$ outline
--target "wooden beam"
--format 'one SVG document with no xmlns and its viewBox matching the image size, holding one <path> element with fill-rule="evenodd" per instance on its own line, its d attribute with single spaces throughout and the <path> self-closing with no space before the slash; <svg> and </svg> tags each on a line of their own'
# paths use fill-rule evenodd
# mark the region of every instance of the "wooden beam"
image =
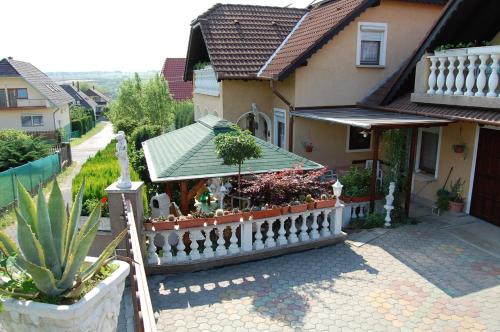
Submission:
<svg viewBox="0 0 500 332">
<path fill-rule="evenodd" d="M 189 214 L 189 196 L 188 198 L 189 193 L 188 188 L 188 184 L 187 180 L 184 180 L 180 182 L 180 183 L 181 194 L 180 205 L 181 212 L 185 215 Z"/>
<path fill-rule="evenodd" d="M 374 129 L 373 134 L 373 142 L 372 173 L 370 191 L 370 213 L 374 213 L 375 203 L 376 191 L 377 169 L 379 154 L 379 149 L 380 133 L 379 129 Z"/>
<path fill-rule="evenodd" d="M 408 169 L 408 173 L 407 180 L 405 188 L 406 193 L 405 198 L 405 214 L 408 218 L 409 214 L 411 195 L 411 186 L 413 178 L 414 166 L 415 168 L 416 150 L 417 140 L 418 128 L 411 128 L 411 141 L 409 161 Z"/>
</svg>

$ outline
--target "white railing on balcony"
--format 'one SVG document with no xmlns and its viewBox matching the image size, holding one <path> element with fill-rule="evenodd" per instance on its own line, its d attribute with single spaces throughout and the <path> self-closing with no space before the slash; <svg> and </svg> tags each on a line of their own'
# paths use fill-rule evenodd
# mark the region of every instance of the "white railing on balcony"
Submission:
<svg viewBox="0 0 500 332">
<path fill-rule="evenodd" d="M 489 46 L 487 47 L 480 47 L 457 49 L 453 49 L 435 53 L 434 55 L 428 56 L 429 62 L 429 72 L 427 82 L 428 85 L 426 93 L 430 95 L 460 96 L 475 97 L 500 98 L 498 89 L 499 77 L 500 46 Z"/>
<path fill-rule="evenodd" d="M 4 105 L 3 103 L 3 108 L 13 108 L 34 107 L 49 107 L 49 103 L 47 99 L 18 99 L 13 103 L 9 103 L 9 105 L 7 105 L 7 100 Z"/>
<path fill-rule="evenodd" d="M 209 95 L 214 96 L 220 96 L 220 85 L 216 77 L 215 72 L 212 66 L 206 66 L 204 69 L 194 70 L 194 93 Z"/>
<path fill-rule="evenodd" d="M 257 219 L 217 225 L 209 225 L 201 227 L 181 229 L 154 231 L 145 231 L 149 242 L 147 260 L 149 265 L 173 265 L 181 263 L 200 261 L 207 261 L 244 254 L 250 255 L 254 252 L 272 251 L 289 246 L 299 246 L 303 244 L 330 238 L 335 238 L 341 235 L 342 218 L 343 206 L 331 208 L 309 210 L 299 213 L 283 215 L 266 219 Z M 157 254 L 158 249 L 157 236 L 161 237 L 162 249 L 162 255 Z M 190 245 L 186 246 L 186 238 L 190 239 Z"/>
</svg>

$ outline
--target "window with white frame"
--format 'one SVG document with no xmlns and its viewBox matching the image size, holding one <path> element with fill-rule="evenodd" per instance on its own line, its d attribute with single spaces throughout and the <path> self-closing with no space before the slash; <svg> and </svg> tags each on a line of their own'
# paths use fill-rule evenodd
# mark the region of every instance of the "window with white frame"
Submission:
<svg viewBox="0 0 500 332">
<path fill-rule="evenodd" d="M 369 151 L 371 148 L 371 134 L 370 130 L 352 126 L 348 126 L 347 131 L 347 142 L 346 147 L 348 152 L 356 152 Z"/>
<path fill-rule="evenodd" d="M 44 125 L 43 120 L 43 116 L 41 115 L 22 115 L 21 117 L 21 121 L 22 127 L 29 127 L 42 126 Z"/>
<path fill-rule="evenodd" d="M 360 22 L 358 26 L 357 51 L 356 66 L 371 66 L 378 67 L 385 66 L 386 62 L 387 32 L 387 23 L 380 23 Z"/>
<path fill-rule="evenodd" d="M 430 128 L 421 128 L 419 129 L 417 145 L 417 158 L 416 172 L 424 174 L 437 178 L 438 173 L 439 157 L 440 146 L 441 140 L 441 136 L 442 132 L 440 128 L 436 127 Z"/>
</svg>

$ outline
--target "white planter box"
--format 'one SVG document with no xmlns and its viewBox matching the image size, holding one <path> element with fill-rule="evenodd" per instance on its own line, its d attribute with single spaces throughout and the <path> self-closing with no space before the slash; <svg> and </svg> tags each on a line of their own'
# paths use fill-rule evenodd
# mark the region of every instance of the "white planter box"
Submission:
<svg viewBox="0 0 500 332">
<path fill-rule="evenodd" d="M 79 301 L 72 305 L 56 305 L 12 299 L 5 300 L 3 310 L 0 314 L 0 330 L 20 332 L 45 331 L 56 332 L 101 332 L 116 331 L 121 299 L 124 288 L 125 279 L 128 275 L 130 269 L 129 264 L 121 261 L 113 261 L 113 263 L 119 265 L 118 269 L 109 277 L 100 283 Z"/>
</svg>

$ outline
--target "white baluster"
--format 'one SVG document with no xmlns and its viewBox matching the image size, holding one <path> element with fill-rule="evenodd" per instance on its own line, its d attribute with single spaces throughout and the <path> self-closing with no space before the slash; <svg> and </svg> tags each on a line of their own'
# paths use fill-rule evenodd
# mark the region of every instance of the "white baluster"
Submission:
<svg viewBox="0 0 500 332">
<path fill-rule="evenodd" d="M 477 55 L 469 55 L 468 58 L 469 59 L 468 72 L 466 79 L 466 88 L 467 90 L 465 94 L 467 96 L 473 96 L 474 94 L 473 89 L 475 85 L 476 79 L 474 74 L 475 66 L 475 62 L 477 61 L 478 57 Z"/>
<path fill-rule="evenodd" d="M 210 258 L 214 257 L 214 251 L 212 247 L 212 241 L 210 238 L 210 236 L 211 228 L 206 227 L 204 231 L 205 233 L 205 237 L 203 254 L 204 258 Z"/>
<path fill-rule="evenodd" d="M 231 233 L 229 251 L 230 254 L 235 254 L 240 252 L 240 248 L 239 248 L 237 243 L 238 241 L 236 234 L 237 229 L 239 225 L 237 224 L 232 224 L 230 225 Z"/>
<path fill-rule="evenodd" d="M 358 217 L 360 218 L 364 218 L 365 216 L 364 210 L 365 208 L 364 204 L 361 204 L 359 207 L 359 212 Z"/>
<path fill-rule="evenodd" d="M 173 256 L 171 250 L 171 246 L 169 242 L 169 237 L 171 233 L 171 231 L 161 231 L 160 233 L 164 240 L 163 252 L 163 256 L 159 259 L 162 264 L 166 263 L 170 263 L 173 262 Z"/>
<path fill-rule="evenodd" d="M 302 215 L 302 222 L 300 230 L 301 230 L 299 237 L 301 241 L 305 241 L 309 240 L 309 236 L 307 232 L 308 227 L 307 226 L 307 218 L 309 214 L 308 213 Z"/>
<path fill-rule="evenodd" d="M 487 93 L 487 97 L 497 97 L 498 95 L 496 91 L 499 81 L 498 68 L 499 68 L 498 63 L 500 56 L 499 54 L 492 54 L 491 56 L 492 62 L 491 67 L 491 71 L 492 71 L 489 78 L 488 83 L 489 92 Z"/>
<path fill-rule="evenodd" d="M 187 256 L 185 251 L 186 247 L 185 246 L 183 237 L 185 233 L 185 231 L 183 230 L 177 230 L 176 233 L 178 237 L 177 251 L 177 255 L 176 257 L 177 261 L 185 261 L 187 260 Z"/>
<path fill-rule="evenodd" d="M 277 239 L 277 245 L 279 245 L 279 246 L 287 244 L 287 240 L 285 236 L 286 234 L 285 225 L 285 221 L 288 219 L 283 217 L 281 218 L 280 219 L 280 227 L 278 233 L 279 235 Z"/>
<path fill-rule="evenodd" d="M 458 59 L 459 63 L 458 67 L 458 71 L 455 82 L 456 89 L 454 93 L 454 95 L 462 95 L 464 94 L 463 89 L 465 82 L 465 81 L 464 71 L 466 67 L 464 65 L 467 58 L 464 56 L 459 56 Z"/>
<path fill-rule="evenodd" d="M 255 250 L 259 250 L 264 248 L 264 244 L 262 240 L 263 236 L 262 237 L 261 227 L 264 221 L 263 220 L 260 220 L 256 221 L 256 228 L 255 241 L 253 245 L 253 246 Z"/>
<path fill-rule="evenodd" d="M 222 256 L 227 255 L 227 250 L 225 246 L 224 232 L 225 226 L 217 226 L 217 232 L 218 236 L 217 243 L 218 245 L 216 249 L 216 256 Z"/>
<path fill-rule="evenodd" d="M 429 78 L 428 77 L 428 82 L 429 88 L 427 92 L 429 94 L 434 94 L 435 92 L 435 87 L 437 79 L 436 75 L 436 71 L 437 67 L 436 66 L 438 59 L 437 57 L 430 57 L 431 64 Z"/>
<path fill-rule="evenodd" d="M 321 212 L 314 212 L 312 215 L 313 221 L 311 227 L 310 238 L 313 239 L 318 239 L 320 236 L 318 230 L 319 225 L 318 224 L 317 220 Z"/>
<path fill-rule="evenodd" d="M 446 77 L 446 88 L 445 95 L 452 95 L 453 93 L 453 89 L 455 82 L 455 72 L 454 74 L 455 68 L 455 61 L 458 59 L 455 57 L 449 57 L 448 73 Z"/>
<path fill-rule="evenodd" d="M 265 247 L 267 248 L 271 248 L 276 246 L 276 243 L 274 239 L 274 232 L 272 228 L 272 227 L 274 220 L 267 220 L 268 228 L 266 235 Z"/>
<path fill-rule="evenodd" d="M 198 248 L 199 248 L 199 245 L 197 241 L 198 238 L 200 233 L 200 230 L 190 230 L 189 235 L 191 242 L 191 251 L 189 256 L 191 260 L 197 260 L 201 258 Z"/>
<path fill-rule="evenodd" d="M 146 235 L 147 236 L 149 241 L 148 254 L 148 263 L 156 265 L 159 264 L 159 257 L 157 253 L 156 252 L 157 248 L 154 243 L 154 239 L 156 234 L 156 232 L 147 232 Z"/>
<path fill-rule="evenodd" d="M 321 236 L 323 237 L 330 236 L 331 234 L 329 222 L 328 218 L 330 214 L 329 210 L 325 210 L 324 212 L 323 210 L 323 216 L 322 227 L 320 233 Z"/>
<path fill-rule="evenodd" d="M 445 82 L 445 73 L 446 65 L 445 67 L 446 58 L 444 57 L 440 57 L 439 60 L 440 64 L 438 70 L 439 68 L 439 71 L 437 79 L 437 88 L 438 88 L 435 93 L 440 95 L 444 93 L 443 86 L 444 88 Z"/>
<path fill-rule="evenodd" d="M 288 242 L 291 244 L 298 242 L 296 223 L 296 220 L 298 220 L 298 215 L 292 215 L 291 217 L 290 215 L 291 225 L 289 231 L 290 233 L 288 238 Z"/>
<path fill-rule="evenodd" d="M 486 80 L 486 76 L 487 60 L 489 59 L 489 55 L 481 55 L 479 56 L 480 60 L 480 64 L 479 67 L 480 71 L 478 76 L 477 79 L 476 86 L 477 84 L 477 91 L 474 96 L 481 97 L 485 96 L 484 89 L 486 85 L 487 81 Z"/>
</svg>

